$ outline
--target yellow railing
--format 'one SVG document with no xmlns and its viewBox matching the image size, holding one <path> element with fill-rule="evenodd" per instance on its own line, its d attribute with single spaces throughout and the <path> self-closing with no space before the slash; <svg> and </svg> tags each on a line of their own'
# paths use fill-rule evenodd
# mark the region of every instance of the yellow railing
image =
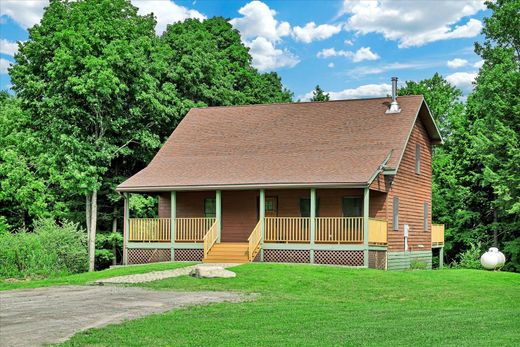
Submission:
<svg viewBox="0 0 520 347">
<path fill-rule="evenodd" d="M 310 218 L 306 217 L 265 217 L 265 229 L 264 242 L 293 243 L 309 243 L 310 223 Z"/>
<path fill-rule="evenodd" d="M 207 232 L 215 222 L 217 220 L 214 218 L 206 218 L 203 217 L 199 218 L 176 218 L 176 229 L 175 242 L 201 242 Z"/>
<path fill-rule="evenodd" d="M 249 261 L 252 261 L 255 257 L 260 249 L 260 244 L 262 235 L 261 234 L 261 221 L 259 221 L 253 230 L 248 239 L 248 251 Z"/>
<path fill-rule="evenodd" d="M 445 230 L 444 224 L 432 224 L 432 246 L 437 246 L 444 245 L 444 228 Z"/>
<path fill-rule="evenodd" d="M 363 223 L 363 217 L 317 217 L 316 222 L 315 243 L 363 243 L 363 232 L 364 228 Z"/>
<path fill-rule="evenodd" d="M 170 218 L 129 218 L 129 241 L 164 242 L 169 242 L 171 237 Z"/>
<path fill-rule="evenodd" d="M 368 243 L 372 245 L 387 245 L 387 222 L 383 220 L 374 219 L 369 217 L 368 226 Z"/>
<path fill-rule="evenodd" d="M 215 221 L 210 228 L 203 238 L 204 248 L 204 258 L 206 258 L 208 253 L 211 249 L 217 240 L 218 236 L 218 225 L 217 221 Z"/>
</svg>

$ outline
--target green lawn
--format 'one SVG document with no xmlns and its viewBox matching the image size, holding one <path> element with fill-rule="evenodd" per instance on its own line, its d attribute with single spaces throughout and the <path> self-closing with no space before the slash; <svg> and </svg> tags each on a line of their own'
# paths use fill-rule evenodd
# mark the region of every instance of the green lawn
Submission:
<svg viewBox="0 0 520 347">
<path fill-rule="evenodd" d="M 520 345 L 520 275 L 511 273 L 459 270 L 397 272 L 303 265 L 247 264 L 234 268 L 238 276 L 233 279 L 199 279 L 180 277 L 150 283 L 145 286 L 159 290 L 226 290 L 261 294 L 256 300 L 242 303 L 224 303 L 186 308 L 81 333 L 74 337 L 64 345 L 175 346 L 270 346 L 393 345 L 454 345 L 478 346 L 482 345 L 507 346 Z"/>
<path fill-rule="evenodd" d="M 161 263 L 123 267 L 119 267 L 90 273 L 84 273 L 60 277 L 50 278 L 39 280 L 17 280 L 13 281 L 7 280 L 0 280 L 0 290 L 5 290 L 42 287 L 58 285 L 79 285 L 98 280 L 99 279 L 125 275 L 144 273 L 153 271 L 168 270 L 191 265 L 194 263 L 179 262 L 175 263 Z"/>
</svg>

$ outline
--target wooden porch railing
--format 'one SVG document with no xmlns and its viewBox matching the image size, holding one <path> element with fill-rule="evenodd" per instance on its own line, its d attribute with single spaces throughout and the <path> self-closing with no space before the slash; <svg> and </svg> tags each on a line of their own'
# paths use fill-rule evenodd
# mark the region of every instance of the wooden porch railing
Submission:
<svg viewBox="0 0 520 347">
<path fill-rule="evenodd" d="M 310 217 L 265 217 L 265 221 L 264 242 L 291 243 L 308 243 L 310 239 Z"/>
<path fill-rule="evenodd" d="M 369 218 L 368 225 L 368 243 L 372 245 L 387 245 L 387 222 L 384 220 Z"/>
<path fill-rule="evenodd" d="M 315 243 L 320 243 L 363 243 L 363 232 L 364 228 L 363 223 L 363 217 L 317 217 L 316 220 Z"/>
<path fill-rule="evenodd" d="M 219 222 L 215 221 L 214 222 L 208 231 L 203 238 L 204 248 L 204 258 L 206 258 L 209 252 L 215 243 L 218 238 L 218 223 Z"/>
<path fill-rule="evenodd" d="M 129 221 L 129 241 L 148 242 L 170 242 L 171 236 L 171 226 L 169 218 L 131 218 Z"/>
<path fill-rule="evenodd" d="M 444 228 L 445 230 L 444 224 L 432 224 L 432 246 L 440 246 L 444 245 Z"/>
<path fill-rule="evenodd" d="M 176 218 L 176 229 L 175 242 L 202 242 L 205 235 L 215 222 L 217 220 L 214 218 L 206 218 L 203 217 L 199 218 Z"/>
<path fill-rule="evenodd" d="M 261 221 L 259 221 L 253 230 L 248 239 L 248 253 L 249 261 L 252 261 L 255 257 L 260 249 L 260 244 L 262 235 L 261 234 Z"/>
</svg>

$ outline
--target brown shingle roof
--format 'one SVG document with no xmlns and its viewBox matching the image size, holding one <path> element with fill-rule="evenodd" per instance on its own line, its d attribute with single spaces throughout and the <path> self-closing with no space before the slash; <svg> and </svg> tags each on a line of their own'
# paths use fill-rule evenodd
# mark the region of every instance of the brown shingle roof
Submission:
<svg viewBox="0 0 520 347">
<path fill-rule="evenodd" d="M 250 187 L 324 185 L 365 185 L 388 158 L 387 167 L 396 168 L 415 120 L 423 103 L 423 96 L 405 96 L 398 99 L 402 110 L 400 114 L 385 114 L 390 98 L 348 100 L 313 103 L 296 103 L 226 107 L 193 108 L 186 116 L 148 166 L 118 186 L 119 191 L 141 190 L 154 191 L 171 189 L 210 188 L 233 186 Z"/>
</svg>

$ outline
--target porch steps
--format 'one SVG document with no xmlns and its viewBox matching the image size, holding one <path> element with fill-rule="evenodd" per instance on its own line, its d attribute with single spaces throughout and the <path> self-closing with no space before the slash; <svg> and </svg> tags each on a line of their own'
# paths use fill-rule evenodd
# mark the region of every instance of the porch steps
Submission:
<svg viewBox="0 0 520 347">
<path fill-rule="evenodd" d="M 209 252 L 207 257 L 203 259 L 203 263 L 245 263 L 249 262 L 248 255 L 248 243 L 237 243 L 226 242 L 222 243 L 218 243 L 213 246 Z"/>
</svg>

